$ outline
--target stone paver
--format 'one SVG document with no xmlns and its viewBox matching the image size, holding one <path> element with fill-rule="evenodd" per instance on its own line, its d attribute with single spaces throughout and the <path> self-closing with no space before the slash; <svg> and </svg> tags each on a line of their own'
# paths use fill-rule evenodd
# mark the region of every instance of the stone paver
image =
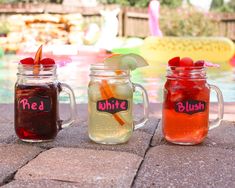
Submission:
<svg viewBox="0 0 235 188">
<path fill-rule="evenodd" d="M 15 180 L 34 180 L 47 179 L 63 181 L 78 182 L 81 184 L 85 184 L 94 185 L 94 187 L 130 187 L 139 166 L 142 160 L 142 158 L 136 155 L 124 152 L 104 151 L 99 151 L 87 149 L 69 148 L 54 148 L 49 150 L 42 153 L 29 163 L 18 171 L 15 176 Z"/>
<path fill-rule="evenodd" d="M 0 143 L 9 143 L 13 142 L 16 138 L 14 131 L 14 128 L 13 123 L 8 123 L 10 122 L 0 120 L 1 123 L 0 128 Z"/>
<path fill-rule="evenodd" d="M 9 143 L 13 141 L 14 139 L 14 128 L 13 123 L 14 119 L 13 110 L 13 105 L 4 104 L 0 104 L 0 123 L 1 121 L 0 130 L 0 143 Z"/>
<path fill-rule="evenodd" d="M 219 147 L 227 149 L 234 149 L 235 147 L 235 122 L 223 121 L 222 122 L 220 126 L 209 131 L 207 138 L 204 141 L 200 146 L 208 146 Z M 166 143 L 165 139 L 163 138 L 162 129 L 162 122 L 160 121 L 159 125 L 155 133 L 151 143 L 151 146 L 161 145 Z"/>
<path fill-rule="evenodd" d="M 0 111 L 1 117 L 1 121 L 2 123 L 2 118 L 4 122 L 13 123 L 14 119 L 14 108 L 13 104 L 0 104 Z"/>
<path fill-rule="evenodd" d="M 165 141 L 163 137 L 159 120 L 161 117 L 161 105 L 157 104 L 150 104 L 150 119 L 144 127 L 135 131 L 128 143 L 117 145 L 102 145 L 94 143 L 88 138 L 87 131 L 87 104 L 78 104 L 78 112 L 77 121 L 72 126 L 61 131 L 53 142 L 33 144 L 28 143 L 24 143 L 18 140 L 14 132 L 13 115 L 13 105 L 1 105 L 0 106 L 0 174 L 0 186 L 5 183 L 4 187 L 73 187 L 133 187 L 174 187 L 235 187 L 235 167 L 234 163 L 235 159 L 235 122 L 223 121 L 221 126 L 209 132 L 208 136 L 202 144 L 195 146 L 179 146 L 170 144 Z M 235 103 L 228 103 L 225 112 L 229 118 L 233 120 Z M 141 105 L 135 105 L 134 110 L 135 120 L 142 116 L 142 109 Z M 68 105 L 61 105 L 60 112 L 63 118 L 68 117 Z M 216 105 L 212 103 L 211 107 L 212 119 L 216 114 Z"/>
<path fill-rule="evenodd" d="M 35 147 L 22 145 L 4 144 L 0 144 L 0 185 L 4 183 L 6 181 L 22 166 L 32 159 L 42 151 L 42 149 Z"/>
<path fill-rule="evenodd" d="M 209 131 L 207 139 L 204 140 L 206 141 L 202 144 L 208 146 L 219 147 L 227 149 L 235 149 L 235 122 L 223 121 L 222 120 L 222 124 L 220 126 Z"/>
<path fill-rule="evenodd" d="M 74 183 L 66 182 L 51 180 L 33 180 L 35 181 L 29 180 L 15 180 L 1 187 L 4 188 L 59 188 L 80 188 L 82 186 L 84 188 L 89 188 L 93 185 L 82 185 L 79 183 Z"/>
<path fill-rule="evenodd" d="M 175 146 L 160 145 L 162 146 L 157 146 L 150 149 L 147 154 L 136 179 L 135 178 L 134 188 L 157 187 L 178 187 L 182 188 L 197 187 L 209 187 L 228 188 L 235 187 L 235 167 L 234 163 L 235 159 L 235 152 L 229 149 L 213 148 L 209 147 L 187 146 Z"/>
<path fill-rule="evenodd" d="M 138 155 L 143 157 L 144 156 L 146 151 L 149 146 L 153 133 L 151 134 L 147 133 L 148 131 L 146 130 L 149 126 L 149 132 L 152 132 L 152 127 L 156 127 L 158 123 L 159 119 L 151 118 L 146 124 L 145 128 L 140 129 L 135 131 L 134 132 L 131 138 L 128 142 L 124 144 L 114 145 L 105 145 L 97 144 L 91 141 L 88 136 L 87 129 L 87 122 L 82 123 L 78 123 L 73 126 L 63 129 L 65 130 L 60 131 L 54 141 L 50 142 L 35 144 L 33 145 L 39 146 L 44 148 L 63 147 L 74 147 L 91 149 L 102 150 L 123 151 L 130 152 Z M 22 143 L 21 141 L 17 140 L 17 143 Z"/>
<path fill-rule="evenodd" d="M 155 131 L 154 135 L 151 142 L 151 146 L 161 145 L 162 144 L 167 143 L 165 139 L 163 138 L 162 127 L 162 122 L 160 119 L 157 129 Z"/>
</svg>

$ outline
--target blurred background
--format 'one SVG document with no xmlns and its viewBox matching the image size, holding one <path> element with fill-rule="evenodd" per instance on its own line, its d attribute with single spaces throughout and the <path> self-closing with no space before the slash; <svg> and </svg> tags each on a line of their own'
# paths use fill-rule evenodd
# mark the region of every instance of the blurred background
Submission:
<svg viewBox="0 0 235 188">
<path fill-rule="evenodd" d="M 17 62 L 24 57 L 33 56 L 39 45 L 44 44 L 44 56 L 54 57 L 59 65 L 58 71 L 60 80 L 70 84 L 75 91 L 77 103 L 82 103 L 87 102 L 87 96 L 86 92 L 89 79 L 89 65 L 100 60 L 109 51 L 117 53 L 128 53 L 130 52 L 139 53 L 140 47 L 145 43 L 145 39 L 150 36 L 160 37 L 164 38 L 169 36 L 181 39 L 181 37 L 194 37 L 199 43 L 188 43 L 182 48 L 187 48 L 204 45 L 203 37 L 214 37 L 213 39 L 220 41 L 222 37 L 234 42 L 235 40 L 235 0 L 158 0 L 160 6 L 150 8 L 150 1 L 146 0 L 30 0 L 0 0 L 0 103 L 13 103 L 14 85 L 16 80 Z M 160 59 L 155 61 L 148 67 L 132 72 L 132 81 L 143 84 L 149 92 L 150 102 L 162 102 L 162 88 L 165 81 L 165 75 L 166 61 Z M 230 102 L 235 101 L 235 86 L 234 82 L 235 78 L 234 74 L 235 58 L 231 56 L 231 58 L 224 61 L 216 62 L 220 64 L 220 69 L 208 70 L 208 82 L 219 86 L 224 94 L 226 102 Z M 153 28 L 161 34 L 154 33 L 151 29 L 151 25 L 155 24 Z M 136 95 L 135 98 L 136 103 L 140 102 L 140 96 Z M 156 22 L 150 23 L 150 16 L 152 15 Z M 215 101 L 215 96 L 212 96 L 212 101 Z M 171 57 L 170 50 L 167 57 Z M 210 43 L 205 45 L 210 46 L 214 45 Z M 171 44 L 176 46 L 179 44 L 173 43 Z"/>
</svg>

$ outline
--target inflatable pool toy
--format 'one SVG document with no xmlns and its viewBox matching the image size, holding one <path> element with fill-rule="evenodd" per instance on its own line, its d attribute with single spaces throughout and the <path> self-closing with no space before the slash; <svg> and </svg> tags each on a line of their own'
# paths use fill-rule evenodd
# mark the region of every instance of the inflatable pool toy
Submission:
<svg viewBox="0 0 235 188">
<path fill-rule="evenodd" d="M 148 7 L 149 23 L 150 32 L 152 36 L 157 36 L 161 37 L 162 35 L 162 33 L 159 26 L 159 22 L 160 8 L 160 2 L 156 0 L 151 0 Z"/>
<path fill-rule="evenodd" d="M 128 53 L 140 54 L 140 46 L 135 46 L 137 47 L 126 47 L 116 48 L 112 49 L 112 52 L 118 54 L 130 54 Z"/>
<path fill-rule="evenodd" d="M 233 56 L 235 51 L 235 47 L 233 42 L 229 39 L 224 37 L 156 37 L 152 36 L 146 38 L 143 45 L 141 46 L 140 53 L 150 64 L 158 62 L 167 62 L 171 58 L 175 56 L 186 57 L 190 57 L 194 60 L 204 59 L 204 60 L 213 62 L 217 63 L 228 62 Z"/>
<path fill-rule="evenodd" d="M 64 45 L 56 45 L 58 46 L 53 45 L 49 46 L 50 45 L 45 45 L 44 50 L 44 56 L 48 58 L 53 58 L 55 61 L 59 66 L 64 66 L 69 63 L 74 62 L 79 62 L 77 63 L 86 62 L 86 64 L 93 64 L 98 62 L 102 62 L 103 60 L 111 55 L 111 53 L 105 50 L 101 49 L 95 48 L 92 46 L 84 46 Z M 35 47 L 31 47 L 31 49 L 27 51 L 25 48 L 21 49 L 17 52 L 17 56 L 21 56 L 22 58 L 26 57 L 30 57 L 34 54 L 35 54 L 36 49 Z"/>
<path fill-rule="evenodd" d="M 113 53 L 122 54 L 127 54 L 131 53 L 138 54 L 139 56 L 140 52 L 140 47 L 143 45 L 144 41 L 143 39 L 135 37 L 131 37 L 129 38 L 123 39 L 123 43 L 118 47 L 116 47 L 111 50 Z"/>
<path fill-rule="evenodd" d="M 149 19 L 150 33 L 154 36 L 146 38 L 143 45 L 140 50 L 140 54 L 147 60 L 148 60 L 150 64 L 158 62 L 167 62 L 171 58 L 175 56 L 188 57 L 192 57 L 193 60 L 204 59 L 208 61 L 219 63 L 224 62 L 228 62 L 232 57 L 234 53 L 235 48 L 233 42 L 227 38 L 221 37 L 162 37 L 162 35 L 159 24 L 159 15 L 160 3 L 155 0 L 151 0 L 148 9 Z"/>
<path fill-rule="evenodd" d="M 229 62 L 231 66 L 235 67 L 235 53 L 234 55 L 230 60 Z"/>
</svg>

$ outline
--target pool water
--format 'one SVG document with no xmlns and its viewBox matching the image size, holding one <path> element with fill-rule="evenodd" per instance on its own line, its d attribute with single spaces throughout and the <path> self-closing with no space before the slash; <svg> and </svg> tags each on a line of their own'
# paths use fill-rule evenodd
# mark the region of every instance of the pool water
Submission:
<svg viewBox="0 0 235 188">
<path fill-rule="evenodd" d="M 58 78 L 60 82 L 65 82 L 71 86 L 75 93 L 77 103 L 87 103 L 87 87 L 89 80 L 89 67 L 90 65 L 85 62 L 80 62 L 75 58 L 73 58 L 71 63 L 69 63 L 62 67 L 58 67 Z M 163 89 L 162 89 L 165 82 L 165 75 L 166 63 L 159 64 L 153 65 L 136 70 L 131 73 L 132 76 L 131 80 L 136 83 L 142 84 L 146 89 L 149 96 L 150 102 L 162 102 Z M 13 103 L 14 99 L 14 85 L 16 81 L 17 65 L 17 61 L 22 58 L 14 55 L 6 55 L 0 59 L 0 103 Z M 224 98 L 225 102 L 235 102 L 235 70 L 227 63 L 221 63 L 221 68 L 210 68 L 207 73 L 208 79 L 208 83 L 217 85 L 222 91 Z M 140 93 L 136 93 L 134 96 L 134 102 L 138 103 L 142 101 Z M 63 93 L 60 98 L 61 100 L 66 101 L 68 97 Z M 211 99 L 212 102 L 216 101 L 216 95 L 212 92 Z"/>
</svg>

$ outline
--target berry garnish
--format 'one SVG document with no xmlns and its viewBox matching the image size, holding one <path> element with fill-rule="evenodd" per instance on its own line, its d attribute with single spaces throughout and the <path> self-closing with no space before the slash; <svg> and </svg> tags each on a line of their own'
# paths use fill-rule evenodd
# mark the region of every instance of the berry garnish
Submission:
<svg viewBox="0 0 235 188">
<path fill-rule="evenodd" d="M 185 57 L 181 59 L 179 63 L 180 66 L 185 67 L 193 66 L 193 60 L 192 59 L 188 57 Z"/>
<path fill-rule="evenodd" d="M 53 59 L 49 58 L 45 58 L 41 60 L 40 63 L 41 64 L 45 66 L 47 66 L 50 65 L 48 66 L 55 64 L 55 61 Z"/>
<path fill-rule="evenodd" d="M 20 63 L 23 64 L 33 65 L 34 63 L 34 59 L 30 57 L 26 58 L 25 58 L 21 60 L 20 59 Z"/>
<path fill-rule="evenodd" d="M 169 60 L 168 63 L 169 66 L 179 66 L 180 58 L 181 57 L 176 56 L 178 57 L 175 57 Z"/>
<path fill-rule="evenodd" d="M 203 67 L 205 63 L 204 60 L 199 60 L 195 62 L 194 61 L 194 66 L 199 67 Z"/>
</svg>

